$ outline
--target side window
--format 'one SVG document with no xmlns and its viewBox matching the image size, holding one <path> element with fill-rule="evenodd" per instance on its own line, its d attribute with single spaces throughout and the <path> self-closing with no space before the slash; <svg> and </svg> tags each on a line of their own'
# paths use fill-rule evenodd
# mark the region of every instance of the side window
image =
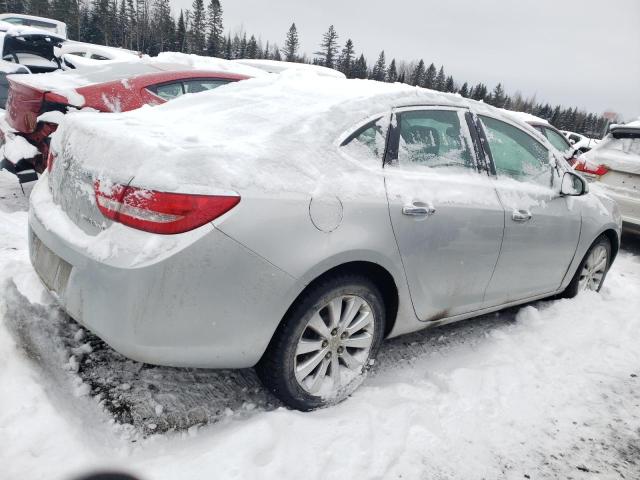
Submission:
<svg viewBox="0 0 640 480">
<path fill-rule="evenodd" d="M 195 80 L 189 80 L 184 82 L 185 93 L 197 93 L 205 91 L 214 89 L 230 82 L 227 80 L 203 79 L 197 79 Z"/>
<path fill-rule="evenodd" d="M 447 110 L 417 110 L 398 113 L 399 136 L 398 155 L 398 165 L 419 165 L 433 168 L 438 167 L 452 167 L 475 168 L 469 145 L 461 128 L 460 116 L 457 111 Z"/>
<path fill-rule="evenodd" d="M 562 135 L 551 129 L 545 127 L 545 135 L 551 144 L 557 149 L 561 152 L 565 152 L 571 148 L 571 146 L 567 140 Z"/>
<path fill-rule="evenodd" d="M 166 84 L 149 87 L 149 91 L 150 90 L 164 100 L 168 101 L 176 98 L 184 94 L 183 87 L 181 81 L 176 83 Z"/>
<path fill-rule="evenodd" d="M 380 166 L 385 148 L 386 129 L 384 126 L 384 119 L 377 119 L 360 128 L 352 134 L 342 143 L 341 148 L 355 158 L 365 160 L 375 160 Z"/>
<path fill-rule="evenodd" d="M 487 138 L 492 157 L 498 176 L 508 176 L 517 180 L 526 181 L 534 180 L 539 183 L 546 184 L 550 183 L 551 176 L 547 149 L 531 136 L 518 128 L 504 122 L 488 117 L 480 116 Z"/>
<path fill-rule="evenodd" d="M 96 60 L 108 60 L 108 58 L 104 56 L 97 54 L 91 54 L 90 58 Z"/>
</svg>

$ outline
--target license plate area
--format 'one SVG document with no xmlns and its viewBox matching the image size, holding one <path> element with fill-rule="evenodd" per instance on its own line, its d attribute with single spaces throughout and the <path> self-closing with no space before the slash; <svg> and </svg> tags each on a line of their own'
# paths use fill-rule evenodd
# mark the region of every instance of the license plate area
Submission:
<svg viewBox="0 0 640 480">
<path fill-rule="evenodd" d="M 36 271 L 43 282 L 49 289 L 59 295 L 64 294 L 72 269 L 72 265 L 65 261 L 54 253 L 31 231 L 30 234 L 30 254 L 32 263 Z"/>
</svg>

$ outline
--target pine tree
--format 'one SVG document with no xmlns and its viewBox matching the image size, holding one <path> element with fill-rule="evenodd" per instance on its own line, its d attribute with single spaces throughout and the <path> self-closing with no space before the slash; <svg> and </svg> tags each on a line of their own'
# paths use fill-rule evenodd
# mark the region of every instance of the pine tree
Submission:
<svg viewBox="0 0 640 480">
<path fill-rule="evenodd" d="M 203 0 L 193 0 L 192 7 L 192 16 L 190 34 L 190 52 L 200 54 L 202 54 L 205 48 L 205 28 L 206 22 L 204 4 Z"/>
<path fill-rule="evenodd" d="M 353 74 L 354 64 L 354 45 L 352 40 L 348 39 L 345 43 L 345 45 L 340 55 L 338 62 L 338 70 L 342 72 L 348 78 L 355 78 Z"/>
<path fill-rule="evenodd" d="M 278 61 L 282 61 L 282 57 L 279 48 L 276 46 L 275 45 L 274 52 L 272 58 L 274 60 Z"/>
<path fill-rule="evenodd" d="M 229 34 L 225 42 L 224 49 L 224 58 L 228 60 L 232 59 L 233 57 L 232 42 L 230 34 Z"/>
<path fill-rule="evenodd" d="M 224 34 L 223 17 L 223 11 L 219 0 L 211 0 L 207 8 L 208 12 L 207 27 L 208 25 L 207 50 L 208 55 L 216 57 L 221 57 L 223 53 Z"/>
<path fill-rule="evenodd" d="M 390 83 L 394 83 L 398 80 L 398 76 L 395 59 L 392 59 L 392 60 L 387 70 L 386 75 L 386 81 Z"/>
<path fill-rule="evenodd" d="M 254 35 L 252 35 L 247 43 L 246 50 L 246 58 L 253 59 L 259 58 L 258 57 L 258 46 L 257 41 Z"/>
<path fill-rule="evenodd" d="M 471 93 L 471 97 L 475 100 L 483 100 L 486 98 L 487 94 L 487 88 L 485 84 L 479 83 L 473 89 Z"/>
<path fill-rule="evenodd" d="M 45 17 L 49 15 L 50 11 L 50 6 L 48 0 L 30 0 L 28 4 L 29 5 L 28 12 L 30 15 L 41 16 Z"/>
<path fill-rule="evenodd" d="M 245 32 L 239 44 L 238 56 L 235 58 L 239 58 L 242 59 L 247 58 L 247 46 L 248 42 L 247 39 L 246 32 Z"/>
<path fill-rule="evenodd" d="M 353 68 L 352 74 L 353 78 L 366 79 L 368 75 L 368 68 L 365 57 L 362 53 L 359 58 L 355 62 Z"/>
<path fill-rule="evenodd" d="M 454 80 L 452 76 L 448 76 L 446 79 L 444 89 L 445 92 L 454 93 L 455 91 L 455 84 Z"/>
<path fill-rule="evenodd" d="M 176 28 L 175 43 L 175 47 L 176 51 L 181 52 L 185 52 L 186 46 L 186 29 L 183 11 L 181 9 Z"/>
<path fill-rule="evenodd" d="M 425 67 L 424 61 L 421 59 L 411 73 L 409 83 L 414 86 L 418 86 L 422 85 L 424 79 Z"/>
<path fill-rule="evenodd" d="M 437 71 L 435 66 L 432 62 L 427 69 L 425 73 L 424 78 L 422 85 L 424 88 L 433 89 L 435 88 L 436 82 Z"/>
<path fill-rule="evenodd" d="M 299 40 L 297 30 L 295 23 L 292 23 L 286 35 L 283 53 L 286 61 L 293 62 L 297 61 L 297 55 L 299 47 Z"/>
<path fill-rule="evenodd" d="M 332 24 L 329 28 L 323 36 L 323 39 L 320 45 L 322 50 L 316 53 L 322 60 L 322 65 L 333 69 L 335 65 L 338 47 L 337 41 L 339 37 Z"/>
<path fill-rule="evenodd" d="M 460 95 L 463 97 L 468 98 L 469 96 L 469 89 L 467 81 L 466 83 L 465 81 L 459 91 Z"/>
<path fill-rule="evenodd" d="M 505 96 L 505 92 L 503 87 L 501 83 L 498 83 L 495 87 L 491 95 L 487 100 L 487 102 L 496 107 L 503 108 L 506 99 Z M 538 112 L 539 114 L 542 112 Z"/>
<path fill-rule="evenodd" d="M 382 51 L 379 56 L 377 61 L 372 70 L 371 76 L 370 78 L 374 80 L 381 81 L 385 81 L 386 71 L 386 63 L 384 51 Z"/>
<path fill-rule="evenodd" d="M 445 89 L 446 79 L 443 66 L 441 66 L 440 70 L 439 70 L 435 80 L 434 87 L 434 89 L 440 91 L 444 91 Z"/>
</svg>

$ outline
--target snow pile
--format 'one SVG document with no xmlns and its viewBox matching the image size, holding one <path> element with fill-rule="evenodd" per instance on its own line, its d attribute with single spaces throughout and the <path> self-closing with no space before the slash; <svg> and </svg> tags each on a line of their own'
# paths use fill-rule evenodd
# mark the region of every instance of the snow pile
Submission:
<svg viewBox="0 0 640 480">
<path fill-rule="evenodd" d="M 347 78 L 342 72 L 324 66 L 293 62 L 259 59 L 235 59 L 233 62 L 245 65 L 271 73 L 280 73 L 286 70 L 291 70 L 306 71 L 310 73 L 314 73 L 321 76 L 325 76 L 337 78 Z"/>
<path fill-rule="evenodd" d="M 39 154 L 38 149 L 21 136 L 9 133 L 5 133 L 5 142 L 0 149 L 0 158 L 6 158 L 10 161 L 15 164 L 21 160 L 32 158 Z"/>
<path fill-rule="evenodd" d="M 142 59 L 143 62 L 152 65 L 160 63 L 169 64 L 186 67 L 188 69 L 203 70 L 237 74 L 252 77 L 259 77 L 268 75 L 264 70 L 240 63 L 220 58 L 175 52 L 160 52 L 157 57 L 146 57 Z"/>
</svg>

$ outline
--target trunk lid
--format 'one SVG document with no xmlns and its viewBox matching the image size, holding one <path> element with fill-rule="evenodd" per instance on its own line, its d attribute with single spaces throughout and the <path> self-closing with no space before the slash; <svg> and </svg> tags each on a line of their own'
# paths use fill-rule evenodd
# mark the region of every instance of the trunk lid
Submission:
<svg viewBox="0 0 640 480">
<path fill-rule="evenodd" d="M 101 214 L 97 206 L 94 185 L 99 180 L 103 185 L 112 182 L 128 184 L 132 178 L 110 170 L 108 164 L 98 167 L 73 155 L 69 149 L 64 147 L 65 142 L 58 142 L 52 149 L 54 159 L 49 174 L 48 183 L 54 203 L 58 205 L 74 223 L 88 235 L 94 236 L 107 229 L 113 222 Z"/>
</svg>

